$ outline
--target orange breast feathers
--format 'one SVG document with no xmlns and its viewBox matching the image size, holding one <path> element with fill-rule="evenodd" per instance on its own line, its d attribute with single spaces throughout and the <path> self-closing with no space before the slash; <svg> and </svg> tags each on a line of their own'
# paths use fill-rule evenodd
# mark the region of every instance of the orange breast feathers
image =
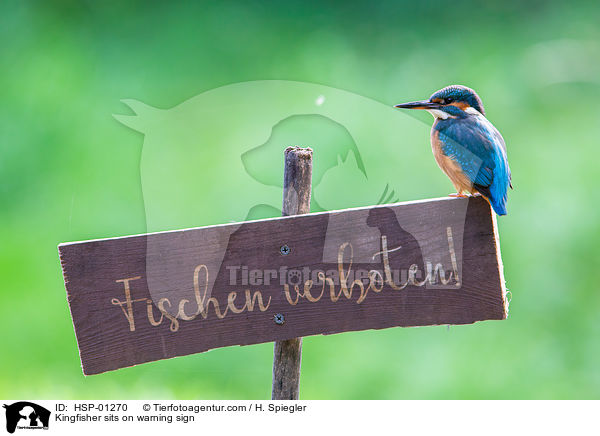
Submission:
<svg viewBox="0 0 600 436">
<path fill-rule="evenodd" d="M 431 139 L 432 150 L 436 161 L 441 170 L 446 174 L 453 184 L 458 194 L 465 193 L 470 193 L 472 194 L 477 192 L 469 178 L 465 174 L 458 163 L 443 153 L 441 142 L 439 140 L 439 132 L 432 128 Z"/>
</svg>

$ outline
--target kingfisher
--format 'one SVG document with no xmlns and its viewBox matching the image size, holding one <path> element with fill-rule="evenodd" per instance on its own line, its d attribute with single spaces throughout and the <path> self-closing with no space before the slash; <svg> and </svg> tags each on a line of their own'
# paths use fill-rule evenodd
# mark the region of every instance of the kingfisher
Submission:
<svg viewBox="0 0 600 436">
<path fill-rule="evenodd" d="M 512 189 L 510 168 L 508 162 L 505 142 L 501 134 L 486 117 L 481 99 L 473 89 L 460 85 L 451 85 L 439 90 L 432 94 L 429 100 L 411 102 L 395 105 L 396 108 L 413 109 L 425 109 L 433 115 L 434 121 L 431 131 L 431 145 L 436 162 L 441 169 L 450 179 L 457 191 L 455 196 L 466 197 L 465 193 L 476 195 L 480 194 L 487 200 L 498 215 L 506 215 L 507 192 L 509 187 Z"/>
</svg>

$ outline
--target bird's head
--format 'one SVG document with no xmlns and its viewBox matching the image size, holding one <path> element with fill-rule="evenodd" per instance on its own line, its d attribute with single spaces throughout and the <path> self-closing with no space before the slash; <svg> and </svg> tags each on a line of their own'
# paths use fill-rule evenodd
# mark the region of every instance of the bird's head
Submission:
<svg viewBox="0 0 600 436">
<path fill-rule="evenodd" d="M 485 112 L 481 100 L 474 90 L 464 86 L 458 85 L 452 85 L 439 90 L 432 94 L 429 100 L 411 102 L 395 105 L 396 108 L 415 109 L 424 109 L 430 112 L 436 118 L 446 119 L 446 118 L 462 116 L 468 113 L 476 114 L 476 111 L 485 116 Z"/>
</svg>

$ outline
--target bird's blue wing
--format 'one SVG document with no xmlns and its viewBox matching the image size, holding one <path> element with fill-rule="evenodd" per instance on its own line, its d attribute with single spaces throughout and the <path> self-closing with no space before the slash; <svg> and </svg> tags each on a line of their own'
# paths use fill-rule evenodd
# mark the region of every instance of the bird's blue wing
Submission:
<svg viewBox="0 0 600 436">
<path fill-rule="evenodd" d="M 505 143 L 501 135 L 489 121 L 484 116 L 470 116 L 465 118 L 451 119 L 438 123 L 439 139 L 444 154 L 456 161 L 477 190 L 489 198 L 496 212 L 500 215 L 506 214 L 506 206 L 507 192 L 511 177 L 510 171 L 507 160 Z"/>
</svg>

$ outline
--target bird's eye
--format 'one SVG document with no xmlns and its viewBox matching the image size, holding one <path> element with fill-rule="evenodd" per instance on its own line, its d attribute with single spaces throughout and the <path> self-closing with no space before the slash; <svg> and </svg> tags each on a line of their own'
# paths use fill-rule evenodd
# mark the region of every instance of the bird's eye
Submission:
<svg viewBox="0 0 600 436">
<path fill-rule="evenodd" d="M 453 98 L 449 97 L 445 99 L 445 104 L 449 104 L 453 102 L 454 101 Z"/>
</svg>

